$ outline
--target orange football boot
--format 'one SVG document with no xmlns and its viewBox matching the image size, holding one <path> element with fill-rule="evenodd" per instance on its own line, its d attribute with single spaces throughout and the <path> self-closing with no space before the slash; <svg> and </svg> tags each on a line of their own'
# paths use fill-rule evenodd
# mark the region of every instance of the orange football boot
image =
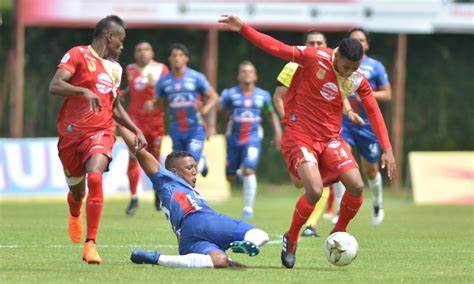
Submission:
<svg viewBox="0 0 474 284">
<path fill-rule="evenodd" d="M 84 242 L 83 250 L 82 254 L 83 260 L 89 264 L 99 264 L 103 261 L 102 260 L 97 250 L 95 242 L 92 240 L 90 240 L 85 243 Z"/>
<path fill-rule="evenodd" d="M 82 231 L 81 216 L 76 217 L 69 215 L 69 222 L 68 220 L 69 226 L 69 234 L 70 238 L 73 243 L 77 243 L 81 242 L 82 238 Z"/>
</svg>

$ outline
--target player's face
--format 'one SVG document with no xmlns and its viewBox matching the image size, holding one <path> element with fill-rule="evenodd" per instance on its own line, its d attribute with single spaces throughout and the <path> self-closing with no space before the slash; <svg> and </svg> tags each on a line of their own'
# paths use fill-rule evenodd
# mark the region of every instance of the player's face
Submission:
<svg viewBox="0 0 474 284">
<path fill-rule="evenodd" d="M 144 42 L 137 45 L 135 49 L 135 59 L 138 64 L 143 66 L 149 63 L 153 57 L 154 55 L 151 45 L 148 43 Z"/>
<path fill-rule="evenodd" d="M 307 37 L 306 41 L 306 45 L 308 46 L 321 47 L 327 47 L 326 41 L 325 37 L 321 34 L 309 34 Z"/>
<path fill-rule="evenodd" d="M 244 65 L 239 68 L 238 79 L 238 81 L 242 84 L 252 84 L 256 82 L 257 80 L 257 76 L 255 68 L 253 65 Z"/>
<path fill-rule="evenodd" d="M 354 72 L 359 68 L 360 62 L 361 61 L 352 61 L 340 55 L 339 52 L 336 52 L 335 57 L 334 63 L 334 67 L 339 74 L 340 75 L 345 78 L 347 78 Z"/>
<path fill-rule="evenodd" d="M 364 33 L 360 31 L 355 31 L 350 34 L 350 38 L 353 38 L 359 41 L 364 49 L 364 51 L 367 51 L 369 48 L 368 42 L 366 37 Z"/>
<path fill-rule="evenodd" d="M 169 59 L 170 64 L 173 69 L 180 69 L 186 66 L 187 63 L 189 59 L 184 52 L 178 49 L 173 49 L 170 54 Z"/>
<path fill-rule="evenodd" d="M 125 37 L 125 30 L 121 27 L 115 27 L 117 28 L 111 30 L 107 36 L 108 43 L 107 46 L 109 57 L 114 58 L 112 59 L 118 60 L 121 53 L 123 49 L 123 44 Z"/>
<path fill-rule="evenodd" d="M 193 187 L 195 186 L 196 182 L 197 168 L 197 164 L 193 157 L 185 157 L 175 160 L 174 162 L 174 166 L 171 170 L 188 183 Z"/>
</svg>

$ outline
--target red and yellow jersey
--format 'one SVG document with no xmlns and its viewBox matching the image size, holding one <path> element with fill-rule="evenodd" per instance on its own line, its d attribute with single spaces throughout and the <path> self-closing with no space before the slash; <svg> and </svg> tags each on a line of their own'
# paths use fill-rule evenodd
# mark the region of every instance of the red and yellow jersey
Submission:
<svg viewBox="0 0 474 284">
<path fill-rule="evenodd" d="M 57 126 L 60 137 L 70 137 L 80 138 L 86 135 L 100 131 L 113 131 L 115 124 L 112 117 L 113 105 L 120 85 L 122 73 L 122 67 L 116 61 L 101 58 L 90 46 L 76 46 L 69 50 L 63 57 L 60 63 L 57 67 L 69 71 L 72 75 L 69 81 L 70 84 L 88 89 L 99 97 L 102 105 L 102 109 L 93 111 L 88 100 L 83 96 L 79 94 L 74 96 L 70 96 L 65 98 L 60 110 L 57 122 Z"/>
<path fill-rule="evenodd" d="M 355 92 L 360 97 L 362 104 L 368 115 L 372 127 L 381 145 L 384 150 L 391 147 L 390 142 L 385 124 L 369 83 L 362 73 L 358 71 L 354 72 L 347 78 L 342 77 L 334 70 L 333 63 L 334 50 L 327 48 L 304 47 L 289 46 L 264 34 L 258 32 L 245 23 L 240 31 L 242 35 L 258 47 L 271 54 L 285 60 L 298 63 L 301 67 L 297 69 L 289 89 L 293 88 L 295 78 L 300 77 L 297 88 L 290 91 L 285 95 L 285 122 L 287 126 L 296 129 L 300 132 L 308 134 L 318 141 L 328 141 L 339 136 L 341 131 L 343 110 L 342 97 Z"/>
<path fill-rule="evenodd" d="M 126 74 L 128 82 L 130 98 L 130 104 L 127 110 L 129 114 L 138 117 L 151 117 L 158 118 L 163 122 L 163 107 L 161 101 L 154 112 L 152 112 L 143 110 L 143 105 L 148 101 L 153 100 L 155 95 L 154 86 L 158 80 L 169 72 L 169 70 L 166 65 L 152 60 L 149 64 L 142 68 L 135 64 L 131 64 L 126 67 Z"/>
</svg>

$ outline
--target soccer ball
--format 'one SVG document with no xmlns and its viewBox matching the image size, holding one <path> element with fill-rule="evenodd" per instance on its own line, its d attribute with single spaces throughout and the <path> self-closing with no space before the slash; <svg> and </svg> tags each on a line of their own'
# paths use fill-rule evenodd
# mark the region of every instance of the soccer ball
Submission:
<svg viewBox="0 0 474 284">
<path fill-rule="evenodd" d="M 335 232 L 326 239 L 324 243 L 324 249 L 325 255 L 328 261 L 333 264 L 337 266 L 344 266 L 349 264 L 357 257 L 358 251 L 358 245 L 357 241 L 354 236 L 348 233 L 344 232 Z"/>
</svg>

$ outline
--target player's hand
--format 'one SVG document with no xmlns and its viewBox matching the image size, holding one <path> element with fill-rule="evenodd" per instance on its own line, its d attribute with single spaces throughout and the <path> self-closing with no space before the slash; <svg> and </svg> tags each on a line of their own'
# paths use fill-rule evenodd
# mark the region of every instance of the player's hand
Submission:
<svg viewBox="0 0 474 284">
<path fill-rule="evenodd" d="M 351 122 L 357 125 L 364 125 L 365 123 L 363 119 L 357 113 L 352 110 L 349 110 L 347 114 L 347 116 Z"/>
<path fill-rule="evenodd" d="M 90 110 L 94 112 L 97 112 L 102 110 L 102 104 L 99 97 L 91 91 L 88 89 L 84 88 L 82 92 L 83 96 L 89 101 L 90 106 Z"/>
<path fill-rule="evenodd" d="M 200 100 L 196 101 L 195 106 L 195 108 L 197 111 L 198 112 L 202 114 L 203 114 L 202 109 L 203 111 L 203 105 L 202 101 L 198 101 Z"/>
<path fill-rule="evenodd" d="M 146 139 L 141 130 L 137 130 L 136 133 L 135 139 L 135 143 L 134 147 L 135 153 L 146 147 L 147 147 L 147 143 Z"/>
<path fill-rule="evenodd" d="M 145 102 L 142 107 L 145 112 L 152 112 L 154 109 L 155 108 L 154 103 L 152 100 L 149 100 L 145 101 Z"/>
<path fill-rule="evenodd" d="M 384 169 L 386 168 L 387 170 L 387 174 L 390 180 L 392 180 L 395 174 L 396 170 L 396 164 L 395 159 L 393 153 L 391 149 L 384 151 L 381 157 L 381 168 Z"/>
<path fill-rule="evenodd" d="M 242 26 L 243 26 L 243 22 L 237 17 L 232 15 L 228 15 L 224 14 L 225 15 L 221 15 L 220 19 L 217 21 L 220 23 L 225 24 L 228 29 L 232 31 L 239 32 Z"/>
</svg>

